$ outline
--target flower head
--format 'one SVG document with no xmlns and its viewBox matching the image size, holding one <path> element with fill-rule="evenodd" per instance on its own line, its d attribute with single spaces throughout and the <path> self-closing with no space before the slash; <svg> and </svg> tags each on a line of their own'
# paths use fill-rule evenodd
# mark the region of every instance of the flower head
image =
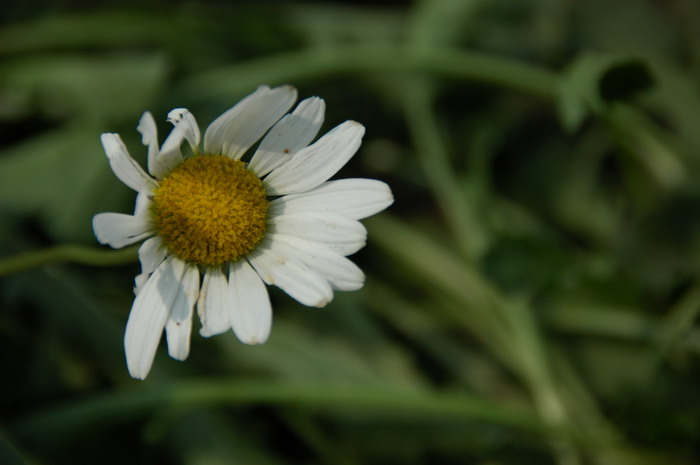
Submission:
<svg viewBox="0 0 700 465">
<path fill-rule="evenodd" d="M 119 179 L 138 193 L 134 215 L 100 212 L 92 221 L 99 242 L 118 248 L 143 240 L 139 253 L 142 271 L 135 279 L 135 300 L 126 326 L 125 349 L 130 375 L 143 380 L 149 372 L 164 329 L 170 356 L 181 361 L 188 357 L 193 310 L 196 306 L 202 325 L 200 335 L 211 336 L 231 329 L 244 344 L 265 343 L 270 331 L 272 315 L 266 284 L 277 286 L 304 305 L 322 307 L 332 300 L 334 290 L 352 291 L 363 287 L 364 273 L 346 257 L 364 246 L 367 232 L 359 220 L 383 210 L 394 201 L 388 185 L 371 179 L 328 180 L 358 151 L 365 128 L 353 120 L 341 124 L 310 145 L 324 120 L 324 100 L 314 97 L 301 101 L 289 115 L 298 93 L 292 86 L 261 87 L 216 119 L 206 130 L 202 149 L 200 130 L 194 117 L 187 109 L 174 109 L 167 116 L 175 128 L 160 147 L 153 115 L 146 111 L 137 127 L 148 150 L 148 173 L 132 159 L 118 134 L 103 134 L 101 138 L 112 169 Z M 248 163 L 240 159 L 262 138 Z M 180 147 L 187 141 L 193 154 L 184 156 Z"/>
</svg>

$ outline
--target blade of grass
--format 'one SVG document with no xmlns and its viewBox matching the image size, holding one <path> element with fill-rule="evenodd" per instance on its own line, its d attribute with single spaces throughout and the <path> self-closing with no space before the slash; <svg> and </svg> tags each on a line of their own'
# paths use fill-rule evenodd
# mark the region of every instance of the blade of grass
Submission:
<svg viewBox="0 0 700 465">
<path fill-rule="evenodd" d="M 469 204 L 451 166 L 445 141 L 431 110 L 432 102 L 431 87 L 429 83 L 418 78 L 404 80 L 401 95 L 405 119 L 409 127 L 417 157 L 427 178 L 439 206 L 456 242 L 467 260 L 476 261 L 486 252 L 488 240 L 486 233 L 480 225 L 483 223 L 474 212 L 473 206 Z"/>
<path fill-rule="evenodd" d="M 577 397 L 579 390 L 567 386 L 567 377 L 559 376 L 548 355 L 548 347 L 532 312 L 525 302 L 511 301 L 505 298 L 474 270 L 462 263 L 452 254 L 410 225 L 385 214 L 368 220 L 368 225 L 373 232 L 373 241 L 405 266 L 417 273 L 428 283 L 438 287 L 461 302 L 463 311 L 472 311 L 492 322 L 493 333 L 484 336 L 501 345 L 510 357 L 506 362 L 529 390 L 543 421 L 554 429 L 572 430 L 580 426 L 582 435 L 591 438 L 593 444 L 606 444 L 603 448 L 591 447 L 579 450 L 603 463 L 613 457 L 619 457 L 615 451 L 628 448 L 625 444 L 620 444 L 613 428 L 606 429 L 586 428 L 590 424 L 577 421 L 575 405 L 580 401 Z M 579 458 L 570 441 L 556 435 L 548 438 L 553 442 L 560 464 L 579 463 Z M 619 464 L 635 464 L 635 460 L 622 458 Z M 586 412 L 599 418 L 604 417 L 597 412 Z M 474 327 L 466 326 L 465 330 L 473 333 Z"/>
<path fill-rule="evenodd" d="M 266 382 L 216 380 L 171 383 L 167 386 L 154 389 L 133 388 L 121 390 L 51 408 L 45 408 L 34 414 L 20 419 L 15 425 L 15 432 L 27 440 L 44 438 L 50 436 L 57 440 L 58 436 L 75 437 L 75 432 L 91 428 L 106 422 L 112 424 L 141 417 L 161 408 L 205 406 L 247 406 L 259 404 L 302 407 L 308 409 L 351 409 L 356 412 L 361 411 L 369 415 L 404 414 L 432 417 L 485 421 L 529 431 L 539 431 L 546 427 L 528 411 L 515 412 L 485 400 L 459 393 L 439 393 L 414 390 L 396 389 L 389 386 L 385 389 L 347 388 Z"/>
<path fill-rule="evenodd" d="M 651 355 L 649 374 L 652 375 L 657 373 L 663 361 L 676 346 L 680 345 L 685 335 L 689 333 L 698 317 L 700 313 L 700 280 L 698 280 L 688 289 L 683 293 L 679 299 L 668 311 L 662 324 L 663 329 Z"/>
<path fill-rule="evenodd" d="M 448 77 L 467 79 L 513 89 L 547 99 L 554 99 L 557 81 L 555 74 L 543 68 L 523 62 L 491 54 L 458 50 L 442 47 L 419 53 L 415 53 L 402 46 L 387 44 L 369 45 L 324 48 L 320 50 L 308 49 L 254 59 L 241 63 L 219 67 L 199 74 L 185 81 L 178 91 L 182 98 L 192 103 L 223 98 L 230 99 L 232 95 L 240 95 L 256 87 L 262 82 L 270 84 L 293 82 L 298 83 L 344 73 L 373 72 L 427 72 Z"/>
<path fill-rule="evenodd" d="M 98 249 L 98 248 L 79 245 L 64 244 L 37 251 L 31 251 L 0 259 L 0 277 L 52 264 L 67 262 L 95 266 L 114 266 L 134 262 L 137 257 L 138 246 L 129 247 L 119 250 Z"/>
</svg>

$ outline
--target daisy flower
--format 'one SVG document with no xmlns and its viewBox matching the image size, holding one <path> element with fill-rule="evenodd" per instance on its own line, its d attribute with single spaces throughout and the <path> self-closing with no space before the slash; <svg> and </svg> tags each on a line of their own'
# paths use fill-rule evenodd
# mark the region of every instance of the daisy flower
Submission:
<svg viewBox="0 0 700 465">
<path fill-rule="evenodd" d="M 359 220 L 381 211 L 394 201 L 386 183 L 368 179 L 328 180 L 355 154 L 361 143 L 365 127 L 354 121 L 345 121 L 312 144 L 324 120 L 325 101 L 317 97 L 303 100 L 287 115 L 297 98 L 297 90 L 289 85 L 273 88 L 262 86 L 216 119 L 207 129 L 200 149 L 201 134 L 194 116 L 184 107 L 170 111 L 168 119 L 175 127 L 159 148 L 155 121 L 149 111 L 143 115 L 137 128 L 148 151 L 148 173 L 131 157 L 118 134 L 106 133 L 100 137 L 113 172 L 120 180 L 137 192 L 135 214 L 101 213 L 94 217 L 93 226 L 98 242 L 118 248 L 146 239 L 138 250 L 142 271 L 135 279 L 135 298 L 126 327 L 124 344 L 128 369 L 133 378 L 144 379 L 149 372 L 164 329 L 170 356 L 181 361 L 188 357 L 194 307 L 202 323 L 200 334 L 206 337 L 226 332 L 230 328 L 246 345 L 266 342 L 273 318 L 266 284 L 276 286 L 304 305 L 321 308 L 332 300 L 334 290 L 351 291 L 363 287 L 364 275 L 347 257 L 365 246 L 366 230 Z M 261 139 L 248 164 L 240 159 Z M 181 147 L 186 141 L 192 153 L 183 154 Z"/>
</svg>

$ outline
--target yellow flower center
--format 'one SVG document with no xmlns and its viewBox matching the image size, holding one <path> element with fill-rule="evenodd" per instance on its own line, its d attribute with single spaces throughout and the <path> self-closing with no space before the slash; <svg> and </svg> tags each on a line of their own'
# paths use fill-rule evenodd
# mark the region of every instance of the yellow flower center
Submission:
<svg viewBox="0 0 700 465">
<path fill-rule="evenodd" d="M 187 159 L 159 182 L 159 187 L 154 191 L 153 212 L 155 228 L 171 253 L 186 261 L 207 266 L 215 266 L 234 261 L 251 252 L 264 236 L 268 206 L 265 190 L 260 179 L 252 172 L 246 169 L 245 163 L 220 155 L 199 155 Z"/>
</svg>

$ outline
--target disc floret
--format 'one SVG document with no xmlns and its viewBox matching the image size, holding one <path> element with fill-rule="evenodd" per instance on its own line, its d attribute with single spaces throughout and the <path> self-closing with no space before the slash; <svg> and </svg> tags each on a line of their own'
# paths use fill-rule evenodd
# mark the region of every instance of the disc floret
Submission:
<svg viewBox="0 0 700 465">
<path fill-rule="evenodd" d="M 153 217 L 155 229 L 171 253 L 188 262 L 204 266 L 217 266 L 236 261 L 253 250 L 264 237 L 269 203 L 261 180 L 252 172 L 247 169 L 244 162 L 221 155 L 198 155 L 187 159 L 164 178 L 154 192 L 153 205 Z"/>
</svg>

